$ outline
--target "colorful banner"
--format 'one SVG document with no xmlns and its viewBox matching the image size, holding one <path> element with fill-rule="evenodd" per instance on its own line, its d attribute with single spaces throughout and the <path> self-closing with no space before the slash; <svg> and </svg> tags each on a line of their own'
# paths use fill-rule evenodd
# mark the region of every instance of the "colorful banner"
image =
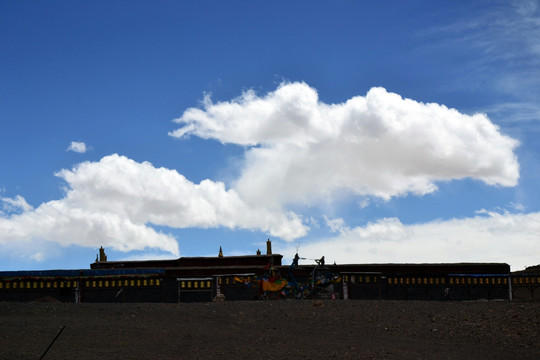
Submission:
<svg viewBox="0 0 540 360">
<path fill-rule="evenodd" d="M 279 291 L 285 287 L 288 283 L 286 280 L 277 280 L 273 282 L 268 281 L 263 279 L 262 282 L 262 287 L 263 291 L 271 291 L 276 292 L 274 291 Z"/>
</svg>

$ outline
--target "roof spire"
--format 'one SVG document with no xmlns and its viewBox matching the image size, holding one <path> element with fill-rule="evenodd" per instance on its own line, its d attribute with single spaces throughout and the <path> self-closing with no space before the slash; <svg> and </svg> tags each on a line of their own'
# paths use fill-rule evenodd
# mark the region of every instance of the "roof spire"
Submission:
<svg viewBox="0 0 540 360">
<path fill-rule="evenodd" d="M 267 255 L 272 255 L 272 248 L 270 239 L 268 239 L 266 243 L 267 245 Z"/>
<path fill-rule="evenodd" d="M 99 262 L 107 262 L 107 255 L 105 253 L 105 249 L 101 246 L 99 250 Z"/>
</svg>

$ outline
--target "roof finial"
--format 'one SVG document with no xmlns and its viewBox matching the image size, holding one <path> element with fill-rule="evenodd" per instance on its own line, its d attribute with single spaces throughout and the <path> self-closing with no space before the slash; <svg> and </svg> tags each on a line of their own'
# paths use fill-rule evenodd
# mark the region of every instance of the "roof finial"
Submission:
<svg viewBox="0 0 540 360">
<path fill-rule="evenodd" d="M 223 257 L 222 247 L 220 245 L 219 253 L 218 257 Z"/>
<path fill-rule="evenodd" d="M 105 249 L 101 246 L 99 250 L 99 262 L 107 262 L 107 257 L 105 253 Z"/>
<path fill-rule="evenodd" d="M 267 243 L 267 255 L 272 255 L 272 248 L 270 239 L 268 239 L 266 245 Z"/>
</svg>

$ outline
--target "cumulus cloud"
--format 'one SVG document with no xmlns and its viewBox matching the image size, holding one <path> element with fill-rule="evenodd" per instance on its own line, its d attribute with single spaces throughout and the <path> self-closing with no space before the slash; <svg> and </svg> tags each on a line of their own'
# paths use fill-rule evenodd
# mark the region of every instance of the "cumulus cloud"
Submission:
<svg viewBox="0 0 540 360">
<path fill-rule="evenodd" d="M 84 162 L 69 170 L 62 170 L 55 174 L 67 182 L 66 196 L 59 200 L 47 202 L 33 210 L 21 196 L 14 199 L 2 199 L 5 206 L 22 208 L 23 212 L 0 217 L 0 243 L 14 242 L 51 241 L 66 246 L 74 244 L 93 247 L 101 245 L 123 251 L 140 250 L 148 248 L 160 249 L 175 255 L 179 254 L 178 245 L 173 236 L 155 231 L 149 224 L 168 226 L 174 228 L 197 227 L 205 228 L 222 226 L 227 227 L 260 230 L 282 239 L 289 240 L 305 235 L 307 231 L 300 217 L 291 212 L 274 212 L 263 207 L 254 207 L 244 202 L 234 190 L 226 190 L 224 184 L 207 180 L 195 185 L 176 171 L 163 168 L 157 168 L 147 162 L 139 163 L 117 154 L 103 157 L 99 162 Z"/>
<path fill-rule="evenodd" d="M 103 158 L 99 163 L 86 162 L 79 165 L 73 170 L 62 170 L 57 175 L 66 180 L 72 189 L 64 200 L 74 204 L 84 204 L 85 208 L 99 213 L 109 211 L 139 223 L 149 223 L 177 228 L 194 227 L 204 228 L 222 226 L 233 228 L 255 229 L 269 232 L 271 235 L 286 239 L 291 239 L 305 234 L 306 230 L 301 224 L 301 219 L 293 213 L 270 212 L 263 206 L 252 206 L 243 201 L 234 190 L 226 190 L 224 183 L 204 180 L 199 184 L 194 184 L 176 171 L 164 168 L 156 168 L 148 162 L 139 163 L 122 156 L 112 155 Z"/>
<path fill-rule="evenodd" d="M 513 270 L 519 270 L 529 266 L 538 264 L 538 234 L 540 230 L 540 213 L 517 214 L 483 211 L 477 216 L 470 218 L 435 221 L 418 224 L 406 225 L 396 218 L 384 218 L 360 227 L 342 228 L 337 236 L 307 243 L 301 243 L 299 256 L 311 259 L 320 258 L 323 254 L 328 261 L 340 263 L 405 263 L 492 262 L 509 262 Z M 292 259 L 296 251 L 296 247 L 291 245 L 277 250 Z"/>
<path fill-rule="evenodd" d="M 66 151 L 71 151 L 79 153 L 84 153 L 87 151 L 87 147 L 85 143 L 84 142 L 80 142 L 72 141 L 70 145 L 67 149 Z"/>
<path fill-rule="evenodd" d="M 364 96 L 356 96 L 340 104 L 327 104 L 320 101 L 316 90 L 304 83 L 283 83 L 274 91 L 260 97 L 250 89 L 234 100 L 214 103 L 206 96 L 201 108 L 189 108 L 175 121 L 183 126 L 169 134 L 175 137 L 195 136 L 246 146 L 245 167 L 233 186 L 243 198 L 252 203 L 262 203 L 278 207 L 288 203 L 310 203 L 331 198 L 344 191 L 363 196 L 375 196 L 385 199 L 410 193 L 421 195 L 437 190 L 436 182 L 467 178 L 479 179 L 489 185 L 516 186 L 519 176 L 519 164 L 513 151 L 518 144 L 516 140 L 502 134 L 485 114 L 466 115 L 443 105 L 418 102 L 380 88 L 373 88 Z"/>
<path fill-rule="evenodd" d="M 120 216 L 109 211 L 100 213 L 92 211 L 64 199 L 65 200 L 52 201 L 41 205 L 34 210 L 4 218 L 0 218 L 0 244 L 18 244 L 32 252 L 33 243 L 50 242 L 57 243 L 63 246 L 78 245 L 87 247 L 108 246 L 121 251 L 127 251 L 148 248 L 156 248 L 178 255 L 178 246 L 174 238 L 168 235 L 157 232 L 144 224 L 132 222 L 129 218 Z"/>
<path fill-rule="evenodd" d="M 21 196 L 0 199 L 0 244 L 21 244 L 37 254 L 35 244 L 50 242 L 64 246 L 75 245 L 94 247 L 102 245 L 121 251 L 142 250 L 146 252 L 159 250 L 175 255 L 179 254 L 178 243 L 172 235 L 157 231 L 153 225 L 174 228 L 199 228 L 224 227 L 256 230 L 289 241 L 303 237 L 317 221 L 287 210 L 289 204 L 310 204 L 352 194 L 358 196 L 360 206 L 368 206 L 372 197 L 386 199 L 411 193 L 422 195 L 436 190 L 438 181 L 471 178 L 496 186 L 515 186 L 519 177 L 519 165 L 513 151 L 519 143 L 504 134 L 483 114 L 467 115 L 438 104 L 425 104 L 390 93 L 382 88 L 373 88 L 364 96 L 356 96 L 340 104 L 325 104 L 319 100 L 316 90 L 303 83 L 285 83 L 263 97 L 249 91 L 230 101 L 214 103 L 206 96 L 202 108 L 188 108 L 177 121 L 182 126 L 169 134 L 176 137 L 196 136 L 244 146 L 246 150 L 241 174 L 228 189 L 224 183 L 206 179 L 196 185 L 175 170 L 155 167 L 147 162 L 139 163 L 117 154 L 104 157 L 99 162 L 84 162 L 71 169 L 60 170 L 56 175 L 66 182 L 65 195 L 62 199 L 47 202 L 34 209 Z M 473 235 L 487 233 L 486 219 L 498 219 L 496 214 L 488 214 L 469 220 L 411 226 L 404 226 L 397 218 L 381 219 L 364 227 L 349 229 L 342 218 L 323 218 L 337 237 L 309 245 L 306 249 L 314 253 L 323 246 L 340 261 L 364 259 L 358 254 L 386 255 L 380 259 L 437 261 L 432 255 L 445 244 L 450 248 L 463 244 L 470 223 L 476 223 L 480 228 Z M 479 242 L 489 243 L 487 236 L 472 237 L 472 249 L 479 249 Z M 73 142 L 69 150 L 86 148 L 85 144 Z M 448 230 L 448 239 L 432 241 Z M 337 257 L 341 249 L 354 258 Z M 413 252 L 405 250 L 410 247 L 419 249 Z"/>
</svg>

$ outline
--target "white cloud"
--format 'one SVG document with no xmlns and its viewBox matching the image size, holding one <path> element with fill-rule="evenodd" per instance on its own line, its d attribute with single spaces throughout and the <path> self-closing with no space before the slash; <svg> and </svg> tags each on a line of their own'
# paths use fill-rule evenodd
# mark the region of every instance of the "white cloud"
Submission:
<svg viewBox="0 0 540 360">
<path fill-rule="evenodd" d="M 30 256 L 31 259 L 37 262 L 40 262 L 44 260 L 45 259 L 45 255 L 43 253 L 39 252 Z"/>
<path fill-rule="evenodd" d="M 319 258 L 324 255 L 328 262 L 335 261 L 339 264 L 350 263 L 429 263 L 470 262 L 509 262 L 513 271 L 540 263 L 538 256 L 538 235 L 540 231 L 540 213 L 520 214 L 485 212 L 485 214 L 470 218 L 435 221 L 420 224 L 408 225 L 403 224 L 396 218 L 385 218 L 362 227 L 350 228 L 340 232 L 338 236 L 309 243 L 303 243 L 299 255 L 309 259 Z M 293 245 L 281 248 L 274 246 L 289 258 L 293 257 L 296 249 Z"/>
<path fill-rule="evenodd" d="M 309 229 L 306 224 L 314 226 L 318 223 L 286 209 L 289 203 L 309 204 L 352 194 L 360 197 L 359 206 L 367 206 L 372 196 L 384 199 L 409 194 L 425 194 L 436 190 L 436 182 L 471 177 L 489 185 L 514 186 L 519 178 L 519 165 L 513 151 L 518 142 L 504 134 L 483 114 L 466 115 L 442 105 L 420 103 L 379 88 L 371 89 L 365 97 L 356 96 L 340 104 L 325 104 L 319 101 L 316 90 L 303 83 L 282 84 L 276 91 L 260 97 L 250 90 L 230 102 L 213 103 L 207 96 L 203 109 L 187 109 L 178 121 L 183 126 L 170 135 L 180 137 L 193 135 L 246 146 L 245 164 L 240 176 L 228 190 L 223 183 L 206 179 L 196 185 L 174 170 L 155 167 L 147 162 L 139 163 L 119 155 L 106 156 L 98 162 L 84 162 L 69 170 L 64 169 L 57 173 L 67 184 L 64 198 L 45 203 L 34 209 L 21 197 L 1 199 L 5 212 L 0 218 L 0 244 L 19 244 L 28 249 L 27 257 L 37 253 L 35 244 L 51 242 L 64 246 L 75 245 L 90 247 L 106 246 L 120 251 L 143 250 L 160 250 L 176 256 L 180 253 L 175 237 L 155 230 L 152 225 L 180 228 L 195 227 L 202 228 L 219 227 L 253 229 L 289 241 L 305 236 Z M 349 229 L 341 218 L 324 219 L 339 236 L 324 242 L 310 244 L 304 249 L 313 253 L 331 245 L 329 260 L 333 254 L 337 262 L 364 261 L 366 254 L 381 261 L 407 259 L 411 261 L 437 261 L 441 243 L 452 249 L 469 237 L 465 230 L 471 230 L 473 245 L 461 248 L 486 249 L 487 238 L 475 235 L 484 233 L 467 224 L 476 222 L 479 230 L 485 219 L 497 219 L 497 214 L 467 220 L 411 226 L 405 226 L 396 218 L 378 220 L 364 227 Z M 448 240 L 436 238 L 449 231 Z"/>
<path fill-rule="evenodd" d="M 87 151 L 87 147 L 85 143 L 84 142 L 80 142 L 72 141 L 70 145 L 67 149 L 66 151 L 71 151 L 79 153 L 84 153 Z"/>
<path fill-rule="evenodd" d="M 61 246 L 78 245 L 87 247 L 108 246 L 118 250 L 125 251 L 143 249 L 147 247 L 160 249 L 178 255 L 178 245 L 173 237 L 160 233 L 142 224 L 133 222 L 129 218 L 120 216 L 111 212 L 105 212 L 101 213 L 82 208 L 64 199 L 43 204 L 34 210 L 6 218 L 0 218 L 0 244 L 8 243 L 12 245 L 17 244 L 29 251 L 33 251 L 34 244 L 46 241 L 60 244 Z"/>
<path fill-rule="evenodd" d="M 132 220 L 137 223 L 149 223 L 177 228 L 194 227 L 216 227 L 221 226 L 232 228 L 256 229 L 268 232 L 272 235 L 285 239 L 291 239 L 304 235 L 306 231 L 297 215 L 291 212 L 285 213 L 267 210 L 264 206 L 252 206 L 242 200 L 235 190 L 226 190 L 224 183 L 204 180 L 199 184 L 194 184 L 176 171 L 164 168 L 156 168 L 147 162 L 139 163 L 122 156 L 112 155 L 103 158 L 99 163 L 86 162 L 79 165 L 73 170 L 63 170 L 56 174 L 66 180 L 72 189 L 67 195 L 65 201 L 74 205 L 83 204 L 85 209 L 100 213 L 109 211 Z"/>
<path fill-rule="evenodd" d="M 492 185 L 515 186 L 519 177 L 519 165 L 513 150 L 518 145 L 517 141 L 500 133 L 499 129 L 483 114 L 466 115 L 442 105 L 430 103 L 426 104 L 403 98 L 382 88 L 372 88 L 365 97 L 357 96 L 339 104 L 326 104 L 319 101 L 317 91 L 304 83 L 285 83 L 261 98 L 249 90 L 231 101 L 214 103 L 206 96 L 202 109 L 189 108 L 175 121 L 183 126 L 169 134 L 176 137 L 196 136 L 247 146 L 245 164 L 242 174 L 233 186 L 243 198 L 252 203 L 261 203 L 277 207 L 287 203 L 311 203 L 332 198 L 344 190 L 363 196 L 375 196 L 385 199 L 410 193 L 421 195 L 437 190 L 436 182 L 470 177 Z"/>
<path fill-rule="evenodd" d="M 159 249 L 174 255 L 179 255 L 178 245 L 174 237 L 155 231 L 149 224 L 161 225 L 174 228 L 197 227 L 223 227 L 260 230 L 289 241 L 305 234 L 308 229 L 303 225 L 300 217 L 293 213 L 268 210 L 264 206 L 254 207 L 244 202 L 234 190 L 226 190 L 224 184 L 207 180 L 196 185 L 174 170 L 156 168 L 147 162 L 139 163 L 122 156 L 112 155 L 103 158 L 98 162 L 83 162 L 73 169 L 59 171 L 57 175 L 65 180 L 68 185 L 64 199 L 51 201 L 33 209 L 21 198 L 2 200 L 9 206 L 18 205 L 24 209 L 23 213 L 0 217 L 0 244 L 19 242 L 26 245 L 38 241 L 50 241 L 66 246 L 75 244 L 90 247 L 105 246 L 122 251 L 141 250 L 148 248 Z"/>
<path fill-rule="evenodd" d="M 371 203 L 370 199 L 367 197 L 363 197 L 365 198 L 360 198 L 358 201 L 358 205 L 360 208 L 364 208 L 368 207 Z"/>
<path fill-rule="evenodd" d="M 329 218 L 325 216 L 326 225 L 329 227 L 331 232 L 342 232 L 344 228 L 344 221 L 342 218 L 330 219 Z"/>
<path fill-rule="evenodd" d="M 510 205 L 510 207 L 514 209 L 516 211 L 520 212 L 524 212 L 526 210 L 525 205 L 521 204 L 522 203 L 511 202 Z"/>
<path fill-rule="evenodd" d="M 24 212 L 29 211 L 33 209 L 33 207 L 27 203 L 25 199 L 22 196 L 18 195 L 13 198 L 0 198 L 0 201 L 2 205 L 2 211 L 0 211 L 0 214 L 6 213 L 8 214 Z"/>
</svg>

